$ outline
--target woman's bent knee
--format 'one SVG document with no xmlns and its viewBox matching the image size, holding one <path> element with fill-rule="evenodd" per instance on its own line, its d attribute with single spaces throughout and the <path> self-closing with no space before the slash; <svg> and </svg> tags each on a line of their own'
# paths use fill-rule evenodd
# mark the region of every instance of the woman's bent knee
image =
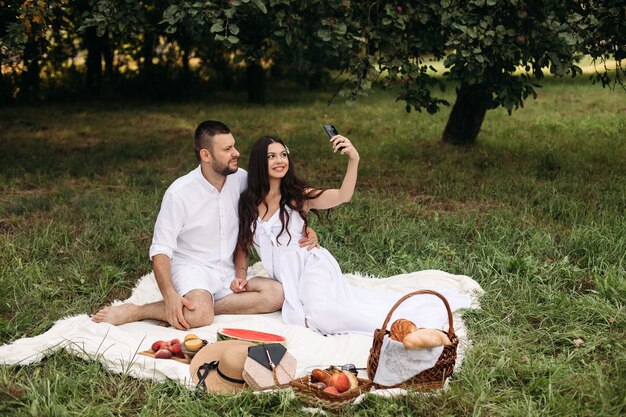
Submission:
<svg viewBox="0 0 626 417">
<path fill-rule="evenodd" d="M 284 302 L 284 294 L 282 286 L 278 281 L 273 281 L 271 285 L 263 292 L 264 304 L 267 308 L 267 312 L 273 312 L 281 309 Z"/>
</svg>

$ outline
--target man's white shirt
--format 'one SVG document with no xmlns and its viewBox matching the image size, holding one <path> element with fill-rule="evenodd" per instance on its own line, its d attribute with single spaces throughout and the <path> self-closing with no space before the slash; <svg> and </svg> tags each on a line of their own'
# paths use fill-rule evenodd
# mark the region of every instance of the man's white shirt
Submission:
<svg viewBox="0 0 626 417">
<path fill-rule="evenodd" d="M 161 208 L 155 225 L 152 244 L 150 248 L 150 260 L 157 254 L 164 254 L 174 261 L 191 261 L 207 267 L 219 269 L 228 275 L 234 271 L 233 256 L 236 245 L 239 225 L 238 218 L 238 204 L 240 195 L 247 186 L 247 172 L 241 168 L 235 173 L 227 176 L 221 191 L 216 190 L 203 176 L 199 165 L 195 170 L 176 180 L 166 191 L 162 201 Z"/>
</svg>

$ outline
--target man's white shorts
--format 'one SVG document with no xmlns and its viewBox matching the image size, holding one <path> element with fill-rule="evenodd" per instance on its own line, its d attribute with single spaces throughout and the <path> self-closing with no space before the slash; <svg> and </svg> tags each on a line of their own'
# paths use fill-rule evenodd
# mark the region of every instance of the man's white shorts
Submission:
<svg viewBox="0 0 626 417">
<path fill-rule="evenodd" d="M 213 295 L 213 302 L 233 293 L 229 287 L 231 282 L 234 277 L 234 271 L 229 274 L 228 272 L 215 268 L 208 267 L 197 263 L 177 260 L 171 262 L 172 272 L 172 279 L 174 287 L 178 294 L 183 296 L 192 290 L 201 289 L 208 291 Z"/>
</svg>

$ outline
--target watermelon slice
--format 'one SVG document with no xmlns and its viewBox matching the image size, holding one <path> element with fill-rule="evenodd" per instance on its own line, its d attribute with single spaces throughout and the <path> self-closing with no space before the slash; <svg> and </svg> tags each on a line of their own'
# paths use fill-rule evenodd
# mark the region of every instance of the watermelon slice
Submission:
<svg viewBox="0 0 626 417">
<path fill-rule="evenodd" d="M 283 344 L 287 341 L 285 337 L 275 334 L 268 333 L 245 329 L 231 328 L 221 328 L 217 330 L 217 341 L 224 340 L 242 340 L 258 344 L 279 343 Z"/>
</svg>

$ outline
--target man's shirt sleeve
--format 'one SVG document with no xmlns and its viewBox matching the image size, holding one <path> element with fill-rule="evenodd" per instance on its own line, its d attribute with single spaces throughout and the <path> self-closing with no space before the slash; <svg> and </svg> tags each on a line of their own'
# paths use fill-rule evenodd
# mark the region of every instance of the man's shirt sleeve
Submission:
<svg viewBox="0 0 626 417">
<path fill-rule="evenodd" d="M 160 211 L 155 224 L 152 243 L 149 254 L 151 260 L 156 254 L 166 254 L 171 260 L 174 251 L 177 247 L 177 238 L 184 225 L 184 208 L 182 202 L 171 193 L 166 192 L 163 199 Z"/>
</svg>

